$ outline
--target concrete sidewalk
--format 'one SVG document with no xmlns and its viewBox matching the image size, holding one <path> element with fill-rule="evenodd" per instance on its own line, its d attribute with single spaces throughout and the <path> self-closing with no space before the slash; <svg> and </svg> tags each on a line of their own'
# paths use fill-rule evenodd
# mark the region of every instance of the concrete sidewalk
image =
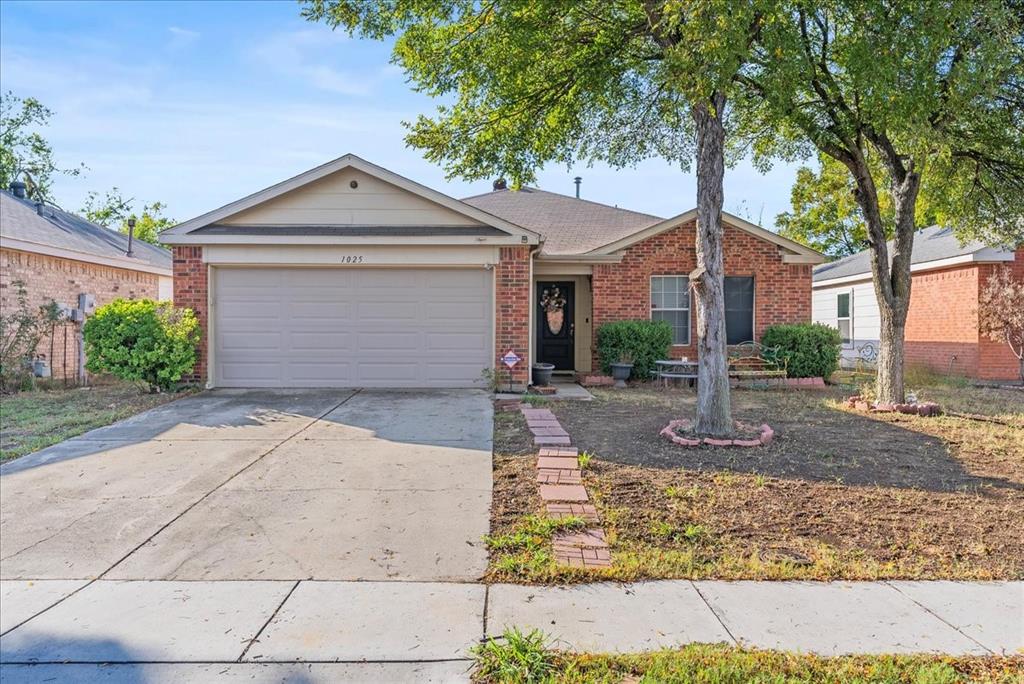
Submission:
<svg viewBox="0 0 1024 684">
<path fill-rule="evenodd" d="M 433 582 L 237 581 L 8 581 L 0 582 L 0 656 L 4 681 L 37 681 L 51 677 L 89 681 L 229 680 L 274 681 L 295 676 L 304 681 L 467 681 L 469 649 L 487 635 L 500 635 L 505 627 L 540 628 L 557 641 L 557 647 L 580 652 L 638 652 L 694 642 L 714 642 L 833 655 L 855 653 L 1015 654 L 1024 649 L 1024 583 L 888 582 L 704 582 L 672 581 L 551 587 Z M 100 662 L 125 665 L 96 667 Z"/>
</svg>

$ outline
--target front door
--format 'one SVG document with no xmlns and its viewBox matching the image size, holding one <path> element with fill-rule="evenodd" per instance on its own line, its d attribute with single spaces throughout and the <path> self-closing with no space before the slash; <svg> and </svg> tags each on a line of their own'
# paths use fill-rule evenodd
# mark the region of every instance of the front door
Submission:
<svg viewBox="0 0 1024 684">
<path fill-rule="evenodd" d="M 537 317 L 537 357 L 539 362 L 554 364 L 556 370 L 575 370 L 574 339 L 574 282 L 538 282 L 536 287 L 537 299 L 536 305 Z"/>
</svg>

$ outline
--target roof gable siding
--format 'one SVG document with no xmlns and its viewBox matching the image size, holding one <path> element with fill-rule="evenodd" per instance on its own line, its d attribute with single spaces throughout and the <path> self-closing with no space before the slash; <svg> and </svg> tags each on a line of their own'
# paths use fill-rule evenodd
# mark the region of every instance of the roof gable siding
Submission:
<svg viewBox="0 0 1024 684">
<path fill-rule="evenodd" d="M 219 221 L 223 225 L 299 225 L 474 226 L 482 226 L 480 222 L 354 168 L 348 167 Z M 351 187 L 353 180 L 357 185 L 356 189 Z"/>
</svg>

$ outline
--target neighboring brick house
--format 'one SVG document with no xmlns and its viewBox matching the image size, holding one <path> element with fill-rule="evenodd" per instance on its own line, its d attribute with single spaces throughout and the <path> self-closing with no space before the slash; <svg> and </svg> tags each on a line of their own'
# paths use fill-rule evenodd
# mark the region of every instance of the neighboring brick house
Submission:
<svg viewBox="0 0 1024 684">
<path fill-rule="evenodd" d="M 1024 247 L 1013 250 L 989 247 L 977 241 L 961 243 L 951 229 L 935 226 L 919 230 L 915 236 L 912 260 L 911 298 L 905 332 L 906 363 L 926 366 L 941 373 L 989 380 L 1003 380 L 1019 378 L 1018 361 L 1005 343 L 991 340 L 980 334 L 978 311 L 979 295 L 996 269 L 1009 268 L 1016 278 L 1024 279 Z M 816 268 L 814 273 L 813 320 L 838 327 L 843 335 L 843 366 L 872 365 L 878 348 L 879 332 L 879 311 L 870 272 L 869 254 L 865 251 Z"/>
<path fill-rule="evenodd" d="M 14 184 L 11 192 L 0 190 L 0 304 L 6 315 L 17 302 L 17 282 L 23 283 L 28 304 L 33 310 L 52 301 L 71 308 L 77 307 L 79 294 L 92 294 L 98 306 L 118 298 L 172 299 L 171 254 L 162 247 L 134 240 L 131 257 L 127 256 L 127 236 L 92 223 L 48 204 L 38 204 L 23 197 L 23 184 Z M 48 360 L 53 378 L 75 380 L 78 369 L 78 336 L 75 324 L 68 324 L 55 330 L 51 359 L 51 340 L 48 333 L 37 348 L 37 355 Z"/>
<path fill-rule="evenodd" d="M 195 309 L 203 326 L 202 359 L 196 378 L 219 387 L 348 386 L 385 387 L 462 387 L 480 385 L 483 371 L 501 367 L 500 358 L 510 350 L 523 360 L 513 370 L 514 385 L 527 384 L 531 362 L 548 360 L 560 371 L 587 373 L 596 368 L 595 330 L 601 323 L 621 319 L 662 319 L 673 325 L 673 355 L 695 357 L 696 316 L 689 296 L 688 275 L 695 267 L 695 210 L 667 219 L 531 188 L 514 191 L 497 182 L 494 191 L 459 201 L 352 155 L 347 155 L 163 232 L 161 240 L 174 246 L 175 302 Z M 725 213 L 726 329 L 733 344 L 757 338 L 772 323 L 810 321 L 811 267 L 824 261 L 820 253 Z"/>
</svg>

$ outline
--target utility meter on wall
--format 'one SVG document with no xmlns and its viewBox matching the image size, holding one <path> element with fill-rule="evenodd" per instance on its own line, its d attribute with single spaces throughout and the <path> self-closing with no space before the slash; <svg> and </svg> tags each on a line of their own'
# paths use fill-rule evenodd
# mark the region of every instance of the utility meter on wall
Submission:
<svg viewBox="0 0 1024 684">
<path fill-rule="evenodd" d="M 79 296 L 78 308 L 86 315 L 92 314 L 95 310 L 96 306 L 95 296 L 91 294 L 81 293 Z"/>
</svg>

